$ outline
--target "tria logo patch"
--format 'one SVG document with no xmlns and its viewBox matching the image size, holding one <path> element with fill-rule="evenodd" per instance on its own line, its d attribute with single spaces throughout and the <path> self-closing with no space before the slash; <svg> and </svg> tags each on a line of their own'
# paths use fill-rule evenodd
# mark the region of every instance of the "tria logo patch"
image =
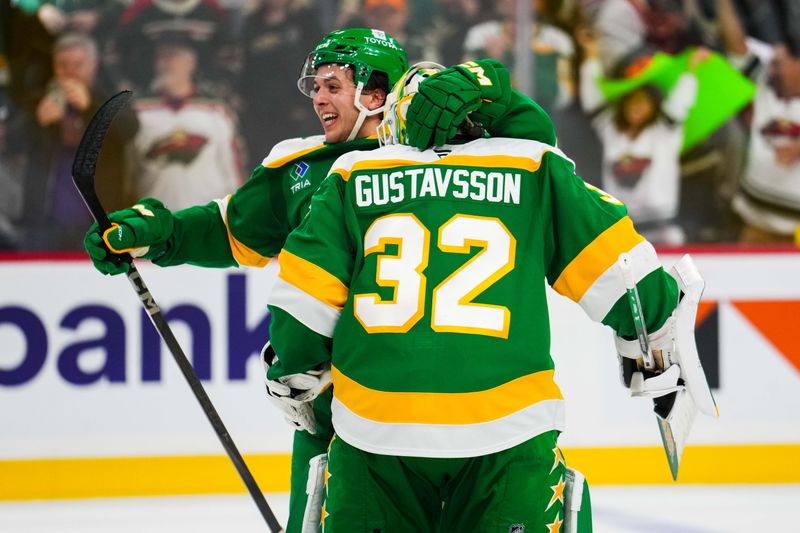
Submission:
<svg viewBox="0 0 800 533">
<path fill-rule="evenodd" d="M 296 164 L 295 163 L 293 174 L 292 172 L 291 176 L 294 182 L 301 178 L 304 178 L 306 173 L 309 169 L 309 165 L 302 161 Z"/>
<path fill-rule="evenodd" d="M 311 186 L 310 180 L 306 178 L 303 178 L 296 181 L 290 188 L 292 195 L 298 191 L 307 187 Z"/>
<path fill-rule="evenodd" d="M 513 524 L 515 525 L 511 525 L 509 529 L 509 533 L 524 533 L 526 527 L 522 524 Z"/>
</svg>

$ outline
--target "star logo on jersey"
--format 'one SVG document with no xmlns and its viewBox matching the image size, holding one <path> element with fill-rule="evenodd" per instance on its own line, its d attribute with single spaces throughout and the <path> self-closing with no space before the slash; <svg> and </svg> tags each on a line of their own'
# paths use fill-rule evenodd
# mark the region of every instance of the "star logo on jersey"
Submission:
<svg viewBox="0 0 800 533">
<path fill-rule="evenodd" d="M 563 522 L 560 518 L 560 514 L 557 514 L 555 519 L 552 523 L 545 525 L 548 529 L 548 533 L 559 533 L 561 529 Z"/>
<path fill-rule="evenodd" d="M 561 476 L 557 484 L 550 487 L 554 493 L 552 497 L 545 510 L 545 511 L 549 510 L 552 505 L 557 501 L 561 502 L 562 507 L 564 502 L 564 491 L 566 487 L 565 481 L 563 476 Z"/>
<path fill-rule="evenodd" d="M 329 515 L 329 513 L 327 512 L 325 503 L 322 504 L 321 511 L 320 524 L 322 529 L 324 530 L 325 522 L 326 519 Z"/>
<path fill-rule="evenodd" d="M 559 464 L 560 463 L 566 467 L 565 461 L 562 454 L 560 448 L 556 447 L 552 450 L 554 454 L 554 463 L 549 473 L 552 473 Z"/>
</svg>

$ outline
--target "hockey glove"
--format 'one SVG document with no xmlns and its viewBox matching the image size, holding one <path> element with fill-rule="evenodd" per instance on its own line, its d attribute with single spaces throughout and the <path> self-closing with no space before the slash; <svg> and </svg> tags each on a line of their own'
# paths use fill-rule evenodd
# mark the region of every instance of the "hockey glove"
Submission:
<svg viewBox="0 0 800 533">
<path fill-rule="evenodd" d="M 119 260 L 117 254 L 128 253 L 133 257 L 143 257 L 147 259 L 158 259 L 166 250 L 166 243 L 173 230 L 173 215 L 160 201 L 152 198 L 143 198 L 135 206 L 108 214 L 113 226 L 101 234 L 96 223 L 89 228 L 84 240 L 84 246 L 97 269 L 104 274 L 114 275 L 129 271 L 129 262 Z"/>
<path fill-rule="evenodd" d="M 509 72 L 498 60 L 484 59 L 448 68 L 426 79 L 420 86 L 417 94 L 412 100 L 408 112 L 406 128 L 410 144 L 420 149 L 425 149 L 433 145 L 440 146 L 456 135 L 458 128 L 468 116 L 476 126 L 486 129 L 490 128 L 496 119 L 505 113 L 511 99 L 512 92 Z"/>
<path fill-rule="evenodd" d="M 277 356 L 268 341 L 262 352 L 262 361 L 264 365 L 267 394 L 271 401 L 282 411 L 287 422 L 295 429 L 305 430 L 312 434 L 316 434 L 316 423 L 312 403 L 315 398 L 330 385 L 332 379 L 330 363 L 317 370 L 310 370 L 304 373 L 287 375 L 274 380 L 268 378 L 269 369 L 277 362 Z"/>
<path fill-rule="evenodd" d="M 627 340 L 620 337 L 614 337 L 620 363 L 621 379 L 624 385 L 629 388 L 633 397 L 646 397 L 655 398 L 667 395 L 680 389 L 683 383 L 679 384 L 680 368 L 673 360 L 674 342 L 674 318 L 670 317 L 660 329 L 648 336 L 649 345 L 655 362 L 655 367 L 652 371 L 644 369 L 642 364 L 643 356 L 638 340 Z"/>
</svg>

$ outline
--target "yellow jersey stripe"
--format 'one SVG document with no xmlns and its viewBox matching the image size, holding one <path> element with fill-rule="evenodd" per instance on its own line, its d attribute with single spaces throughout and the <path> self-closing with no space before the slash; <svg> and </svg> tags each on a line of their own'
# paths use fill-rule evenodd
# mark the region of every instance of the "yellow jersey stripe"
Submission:
<svg viewBox="0 0 800 533">
<path fill-rule="evenodd" d="M 344 181 L 348 181 L 352 173 L 361 170 L 378 170 L 403 166 L 428 165 L 454 166 L 458 165 L 480 167 L 488 169 L 505 168 L 511 168 L 534 172 L 540 167 L 541 161 L 529 157 L 519 156 L 501 156 L 493 155 L 489 156 L 477 155 L 450 155 L 435 161 L 396 159 L 374 160 L 365 160 L 357 161 L 350 169 L 340 168 L 332 170 L 331 174 L 340 174 Z"/>
<path fill-rule="evenodd" d="M 629 251 L 636 245 L 645 239 L 635 231 L 631 218 L 625 216 L 598 236 L 577 255 L 567 266 L 552 286 L 556 291 L 576 302 L 580 301 L 583 296 L 603 273 L 611 267 L 618 259 L 620 253 Z"/>
<path fill-rule="evenodd" d="M 386 159 L 382 160 L 364 160 L 358 161 L 348 169 L 342 168 L 337 168 L 330 173 L 340 174 L 345 182 L 349 180 L 351 174 L 354 172 L 365 169 L 372 170 L 377 170 L 402 166 L 409 166 L 425 164 L 428 163 L 424 161 L 393 159 Z"/>
<path fill-rule="evenodd" d="M 564 399 L 553 378 L 554 370 L 539 371 L 513 380 L 487 390 L 461 393 L 409 392 L 385 392 L 365 387 L 333 367 L 332 371 L 335 397 L 354 414 L 371 421 L 394 424 L 425 424 L 460 425 L 490 422 L 512 414 L 544 400 Z"/>
<path fill-rule="evenodd" d="M 262 165 L 266 168 L 276 168 L 280 167 L 284 165 L 288 162 L 301 157 L 315 151 L 325 147 L 325 144 L 319 144 L 308 148 L 291 153 L 285 156 L 281 157 Z"/>
<path fill-rule="evenodd" d="M 322 268 L 286 250 L 282 250 L 278 256 L 280 268 L 278 276 L 285 281 L 297 287 L 327 305 L 341 311 L 346 301 L 349 290 L 340 280 Z"/>
<path fill-rule="evenodd" d="M 541 160 L 536 160 L 530 157 L 516 156 L 503 156 L 493 155 L 489 156 L 475 155 L 462 155 L 457 154 L 445 156 L 435 164 L 448 165 L 457 165 L 481 167 L 490 170 L 500 168 L 511 168 L 523 170 L 531 172 L 538 170 L 541 164 Z"/>
<path fill-rule="evenodd" d="M 246 266 L 263 267 L 270 261 L 271 257 L 262 255 L 238 240 L 232 233 L 228 223 L 227 208 L 232 195 L 228 195 L 223 199 L 215 200 L 220 210 L 225 226 L 231 251 L 234 258 L 240 266 Z"/>
</svg>

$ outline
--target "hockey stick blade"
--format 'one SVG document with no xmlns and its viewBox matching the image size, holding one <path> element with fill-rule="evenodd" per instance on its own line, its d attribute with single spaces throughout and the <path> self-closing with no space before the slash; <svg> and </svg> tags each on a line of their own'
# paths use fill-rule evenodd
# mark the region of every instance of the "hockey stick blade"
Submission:
<svg viewBox="0 0 800 533">
<path fill-rule="evenodd" d="M 147 312 L 153 324 L 166 345 L 199 403 L 222 445 L 272 533 L 283 533 L 283 530 L 252 475 L 195 372 L 154 299 L 128 254 L 118 254 L 123 260 L 130 261 L 127 277 Z M 125 106 L 132 96 L 131 91 L 122 91 L 112 97 L 100 107 L 90 122 L 79 145 L 73 165 L 73 179 L 80 194 L 102 232 L 112 226 L 97 196 L 95 188 L 95 174 L 97 162 L 105 136 L 114 118 L 121 108 Z"/>
<path fill-rule="evenodd" d="M 97 111 L 87 127 L 77 149 L 72 168 L 73 180 L 89 210 L 103 231 L 109 228 L 111 224 L 95 192 L 95 176 L 97 163 L 102 145 L 107 132 L 117 114 L 130 100 L 133 92 L 125 90 L 118 93 L 107 100 Z"/>
</svg>

